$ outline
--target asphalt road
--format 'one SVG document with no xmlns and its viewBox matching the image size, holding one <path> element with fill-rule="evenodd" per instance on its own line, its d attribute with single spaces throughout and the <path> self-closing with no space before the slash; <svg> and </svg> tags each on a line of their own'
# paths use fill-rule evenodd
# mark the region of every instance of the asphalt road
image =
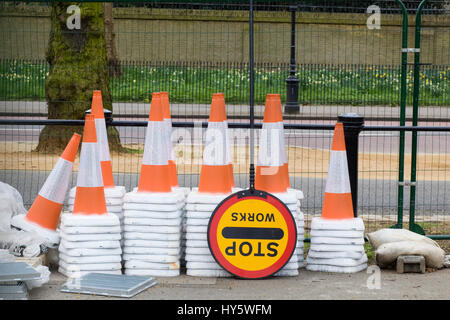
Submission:
<svg viewBox="0 0 450 320">
<path fill-rule="evenodd" d="M 359 214 L 395 215 L 397 203 L 397 181 L 377 179 L 359 179 L 358 192 Z M 417 215 L 450 215 L 450 181 L 421 181 L 416 188 L 416 201 Z M 10 184 L 20 192 L 26 205 L 30 206 L 45 181 L 49 172 L 43 171 L 0 170 L 0 181 Z M 325 179 L 321 179 L 302 177 L 291 177 L 291 186 L 303 191 L 305 197 L 301 204 L 305 212 L 312 213 L 319 213 L 322 206 L 325 183 Z M 115 173 L 114 178 L 116 185 L 124 185 L 128 192 L 138 185 L 138 174 L 119 174 Z M 198 187 L 198 175 L 179 175 L 180 186 Z M 236 185 L 243 188 L 248 187 L 248 175 L 238 174 L 234 176 Z M 406 211 L 409 207 L 409 187 L 405 187 L 404 207 Z M 76 185 L 76 173 L 72 174 L 71 188 Z"/>
</svg>

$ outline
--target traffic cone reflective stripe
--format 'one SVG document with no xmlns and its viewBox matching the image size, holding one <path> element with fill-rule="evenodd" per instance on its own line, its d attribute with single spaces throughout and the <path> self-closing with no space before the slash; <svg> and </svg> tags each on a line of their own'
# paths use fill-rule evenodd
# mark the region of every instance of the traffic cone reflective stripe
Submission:
<svg viewBox="0 0 450 320">
<path fill-rule="evenodd" d="M 324 201 L 322 211 L 322 218 L 327 219 L 350 219 L 354 217 L 351 191 L 348 170 L 347 157 L 346 153 L 343 127 L 342 123 L 337 123 L 335 127 L 332 146 L 330 154 L 330 161 L 325 189 Z"/>
<path fill-rule="evenodd" d="M 106 125 L 104 117 L 104 112 L 102 100 L 101 91 L 99 90 L 94 90 L 92 99 L 91 112 L 94 115 L 98 147 L 99 147 L 99 157 L 101 166 L 104 188 L 111 188 L 115 186 L 113 177 L 109 146 Z"/>
<path fill-rule="evenodd" d="M 97 142 L 94 115 L 90 114 L 91 115 L 86 115 L 82 146 L 81 148 L 79 169 L 77 179 L 77 185 L 73 210 L 73 214 L 105 214 L 107 213 L 101 168 L 99 157 L 99 152 Z"/>
<path fill-rule="evenodd" d="M 231 193 L 232 184 L 229 164 L 227 161 L 227 144 L 226 140 L 227 130 L 226 114 L 223 94 L 213 94 L 209 119 L 205 140 L 205 146 L 203 154 L 203 162 L 200 175 L 198 192 L 209 193 Z"/>
<path fill-rule="evenodd" d="M 258 161 L 256 169 L 255 182 L 255 188 L 261 190 L 274 193 L 281 193 L 286 192 L 289 185 L 289 179 L 286 150 L 284 136 L 284 128 L 282 120 L 281 102 L 279 94 L 267 94 L 262 128 L 260 131 L 260 140 L 258 157 Z"/>
<path fill-rule="evenodd" d="M 171 139 L 172 131 L 172 125 L 170 107 L 169 97 L 167 92 L 161 92 L 160 94 L 163 111 L 163 120 L 165 124 L 166 130 L 166 135 L 167 133 L 166 139 L 168 147 L 168 161 L 169 167 L 170 183 L 172 187 L 179 187 L 178 181 L 177 170 L 175 161 L 175 157 L 172 143 Z"/>
<path fill-rule="evenodd" d="M 26 220 L 33 222 L 47 229 L 56 230 L 58 223 L 66 192 L 70 181 L 72 170 L 74 160 L 76 156 L 81 136 L 75 133 L 72 137 L 61 156 L 58 160 L 50 174 L 47 178 L 26 216 Z"/>
<path fill-rule="evenodd" d="M 147 126 L 143 158 L 138 186 L 138 192 L 170 192 L 171 190 L 169 166 L 168 161 L 168 152 L 163 152 L 167 149 L 166 140 L 166 127 L 163 120 L 163 113 L 160 95 L 159 93 L 153 93 L 149 119 Z"/>
</svg>

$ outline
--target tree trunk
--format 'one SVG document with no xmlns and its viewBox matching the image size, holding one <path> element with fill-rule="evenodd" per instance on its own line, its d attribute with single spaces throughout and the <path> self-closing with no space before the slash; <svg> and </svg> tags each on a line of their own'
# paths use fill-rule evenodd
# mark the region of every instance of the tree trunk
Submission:
<svg viewBox="0 0 450 320">
<path fill-rule="evenodd" d="M 118 77 L 123 74 L 118 57 L 115 42 L 115 37 L 113 19 L 113 3 L 109 2 L 103 2 L 104 15 L 105 35 L 107 57 L 109 69 L 109 77 Z"/>
<path fill-rule="evenodd" d="M 105 31 L 103 15 L 103 8 L 101 3 L 79 3 L 81 22 L 80 29 L 69 29 L 66 23 L 71 14 L 66 12 L 71 3 L 52 2 L 50 39 L 46 53 L 46 58 L 50 67 L 49 74 L 46 80 L 46 98 L 48 106 L 48 119 L 84 119 L 86 110 L 90 109 L 93 90 L 101 90 L 104 108 L 112 110 L 112 101 L 109 84 L 108 66 L 105 41 Z M 41 132 L 38 146 L 36 151 L 51 153 L 60 153 L 64 148 L 74 132 L 82 133 L 83 127 L 67 126 L 46 126 Z M 108 134 L 110 150 L 122 151 L 118 131 L 113 127 L 108 127 Z"/>
</svg>

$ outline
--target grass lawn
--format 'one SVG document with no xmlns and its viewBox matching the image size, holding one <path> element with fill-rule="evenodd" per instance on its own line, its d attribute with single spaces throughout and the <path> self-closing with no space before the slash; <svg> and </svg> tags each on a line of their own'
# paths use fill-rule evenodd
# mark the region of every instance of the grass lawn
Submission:
<svg viewBox="0 0 450 320">
<path fill-rule="evenodd" d="M 149 64 L 123 63 L 123 75 L 110 81 L 113 100 L 119 102 L 148 102 L 152 91 L 168 91 L 172 103 L 210 103 L 212 94 L 216 92 L 224 92 L 228 104 L 247 104 L 249 100 L 249 73 L 245 66 L 235 65 L 225 65 L 215 66 L 206 64 L 190 65 L 186 64 L 153 66 Z M 297 69 L 297 76 L 300 82 L 299 99 L 300 103 L 307 104 L 387 105 L 395 106 L 399 105 L 400 93 L 400 66 L 366 66 L 300 65 Z M 2 60 L 0 64 L 0 100 L 45 100 L 45 80 L 49 71 L 48 65 L 43 61 L 33 62 Z M 420 105 L 431 105 L 450 106 L 450 66 L 425 66 L 420 75 Z M 257 104 L 264 104 L 266 93 L 280 93 L 283 103 L 286 97 L 285 79 L 289 76 L 287 68 L 260 64 L 255 71 L 255 100 Z M 411 69 L 407 75 L 407 104 L 412 105 L 413 73 Z"/>
</svg>

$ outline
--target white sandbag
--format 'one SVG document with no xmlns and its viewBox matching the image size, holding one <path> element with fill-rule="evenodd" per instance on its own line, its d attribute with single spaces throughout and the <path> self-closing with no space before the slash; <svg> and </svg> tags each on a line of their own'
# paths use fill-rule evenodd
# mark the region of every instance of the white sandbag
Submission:
<svg viewBox="0 0 450 320">
<path fill-rule="evenodd" d="M 126 217 L 124 220 L 124 225 L 136 225 L 157 226 L 180 226 L 181 224 L 181 220 L 180 218 L 172 219 L 164 219 L 142 218 L 130 218 Z"/>
<path fill-rule="evenodd" d="M 306 262 L 307 264 L 318 265 L 338 266 L 339 267 L 353 267 L 358 266 L 368 261 L 367 256 L 364 254 L 360 259 L 342 258 L 312 258 L 312 257 L 308 255 Z"/>
<path fill-rule="evenodd" d="M 184 203 L 179 202 L 181 203 L 169 204 L 152 204 L 130 203 L 124 203 L 123 205 L 123 209 L 124 211 L 128 210 L 143 211 L 153 211 L 166 212 L 170 212 L 177 211 L 183 209 L 184 205 Z"/>
<path fill-rule="evenodd" d="M 169 263 L 176 262 L 180 260 L 180 256 L 178 255 L 173 255 L 145 254 L 132 254 L 124 253 L 122 257 L 123 261 L 135 260 L 152 262 L 159 263 Z"/>
<path fill-rule="evenodd" d="M 121 247 L 113 249 L 100 249 L 80 248 L 76 248 L 70 249 L 66 248 L 60 244 L 59 248 L 58 249 L 60 253 L 63 253 L 69 256 L 77 257 L 86 256 L 99 256 L 118 255 L 122 254 L 122 250 Z"/>
<path fill-rule="evenodd" d="M 67 263 L 61 260 L 59 262 L 59 266 L 66 270 L 67 271 L 75 272 L 76 271 L 81 271 L 102 270 L 109 271 L 120 270 L 122 267 L 121 263 L 93 263 L 79 264 L 75 264 Z"/>
<path fill-rule="evenodd" d="M 130 247 L 124 246 L 123 251 L 124 253 L 131 254 L 140 254 L 149 255 L 153 254 L 158 255 L 179 255 L 180 248 L 159 248 L 153 247 L 155 248 L 143 247 Z"/>
<path fill-rule="evenodd" d="M 136 260 L 126 260 L 124 266 L 127 269 L 146 269 L 167 270 L 176 270 L 180 269 L 180 267 L 179 262 L 163 263 L 150 262 L 146 261 Z"/>
<path fill-rule="evenodd" d="M 65 234 L 68 235 L 94 234 L 108 234 L 119 233 L 121 232 L 121 228 L 122 227 L 118 226 L 90 227 L 88 226 L 81 227 L 73 226 L 61 226 L 60 231 Z"/>
<path fill-rule="evenodd" d="M 348 238 L 328 237 L 311 237 L 311 244 L 333 244 L 354 245 L 359 245 L 364 244 L 364 240 L 362 237 L 358 238 Z"/>
<path fill-rule="evenodd" d="M 210 252 L 209 248 L 201 247 L 192 247 L 186 246 L 185 252 L 187 256 L 187 254 L 196 255 L 204 255 L 211 254 L 211 250 Z"/>
<path fill-rule="evenodd" d="M 46 266 L 40 265 L 36 267 L 34 269 L 40 273 L 40 278 L 32 280 L 29 280 L 25 281 L 26 287 L 27 285 L 28 290 L 30 290 L 34 288 L 41 287 L 46 283 L 48 283 L 50 278 L 51 273 L 48 267 Z"/>
<path fill-rule="evenodd" d="M 109 205 L 106 206 L 107 212 L 117 215 L 120 217 L 122 213 L 122 204 L 118 205 L 111 206 Z M 73 205 L 71 205 L 67 207 L 69 212 L 73 212 Z"/>
<path fill-rule="evenodd" d="M 354 273 L 359 272 L 366 269 L 368 264 L 364 263 L 358 266 L 347 267 L 343 267 L 324 265 L 318 265 L 308 264 L 306 265 L 306 269 L 310 271 L 326 272 L 343 273 Z"/>
<path fill-rule="evenodd" d="M 286 205 L 288 206 L 293 205 L 297 206 L 298 201 L 297 196 L 295 191 L 290 191 L 288 188 L 288 192 L 282 193 L 272 193 L 272 195 L 276 197 L 280 200 Z"/>
<path fill-rule="evenodd" d="M 216 208 L 218 204 L 204 204 L 190 203 L 186 203 L 185 208 L 186 211 L 193 211 L 210 212 L 212 215 L 212 213 Z"/>
<path fill-rule="evenodd" d="M 105 199 L 106 198 L 123 198 L 126 193 L 126 190 L 124 186 L 116 186 L 112 187 L 104 188 Z M 70 189 L 69 194 L 69 198 L 74 198 L 76 193 L 76 187 L 74 187 Z"/>
<path fill-rule="evenodd" d="M 202 233 L 206 234 L 207 232 L 207 225 L 198 225 L 194 226 L 192 225 L 188 225 L 187 224 L 185 233 Z"/>
<path fill-rule="evenodd" d="M 405 229 L 396 229 L 387 228 L 381 229 L 367 234 L 370 243 L 374 250 L 378 250 L 376 249 L 383 244 L 387 243 L 403 241 L 422 241 L 436 247 L 440 246 L 433 240 L 427 237 Z"/>
<path fill-rule="evenodd" d="M 107 207 L 110 206 L 122 206 L 123 202 L 121 198 L 109 198 L 105 197 L 105 202 Z M 73 198 L 69 198 L 67 202 L 67 203 L 70 207 L 74 207 L 73 206 L 75 202 L 75 199 Z"/>
<path fill-rule="evenodd" d="M 120 270 L 107 271 L 103 270 L 78 271 L 68 271 L 61 267 L 61 266 L 58 268 L 58 272 L 69 278 L 77 278 L 90 273 L 94 273 L 113 274 L 122 274 L 121 268 Z"/>
<path fill-rule="evenodd" d="M 100 233 L 96 234 L 79 234 L 75 235 L 71 234 L 66 234 L 62 231 L 61 236 L 63 240 L 71 242 L 86 241 L 104 241 L 117 240 L 121 240 L 121 234 L 119 233 L 109 233 L 103 234 Z"/>
<path fill-rule="evenodd" d="M 364 237 L 364 232 L 361 230 L 318 230 L 315 229 L 311 230 L 310 235 L 312 237 L 330 237 L 349 238 L 353 238 Z"/>
<path fill-rule="evenodd" d="M 180 275 L 180 271 L 179 269 L 175 270 L 167 270 L 147 269 L 125 269 L 125 274 L 128 275 L 146 276 L 159 277 L 173 277 L 178 276 Z"/>
<path fill-rule="evenodd" d="M 200 219 L 188 218 L 186 223 L 189 227 L 189 225 L 194 226 L 208 226 L 209 222 L 209 219 Z"/>
<path fill-rule="evenodd" d="M 111 249 L 120 248 L 120 243 L 118 240 L 104 241 L 81 241 L 73 242 L 62 239 L 59 245 L 67 249 L 81 248 L 100 249 Z"/>
<path fill-rule="evenodd" d="M 148 240 L 125 240 L 124 242 L 124 246 L 127 247 L 146 247 L 151 248 L 149 247 L 160 248 L 179 248 L 180 246 L 180 240 L 168 241 Z"/>
<path fill-rule="evenodd" d="M 310 248 L 313 250 L 318 251 L 330 251 L 334 252 L 341 251 L 349 251 L 360 252 L 364 252 L 364 246 L 362 245 L 349 245 L 329 244 L 311 244 Z"/>
<path fill-rule="evenodd" d="M 402 241 L 387 243 L 385 243 L 379 246 L 375 253 L 375 258 L 379 267 L 384 267 L 394 263 L 397 260 L 398 256 L 405 255 L 420 255 L 424 256 L 426 265 L 428 267 L 442 269 L 445 258 L 445 251 L 433 244 L 422 241 L 410 241 Z"/>
<path fill-rule="evenodd" d="M 180 241 L 181 239 L 181 233 L 153 233 L 133 232 L 124 232 L 124 234 L 123 238 L 126 240 L 149 240 L 170 241 L 175 241 L 173 240 Z"/>
<path fill-rule="evenodd" d="M 195 262 L 216 262 L 214 258 L 211 254 L 186 254 L 184 258 L 188 263 L 188 261 Z"/>
<path fill-rule="evenodd" d="M 158 211 L 143 211 L 129 210 L 125 210 L 124 213 L 124 217 L 131 218 L 146 218 L 167 219 L 174 219 L 181 218 L 182 214 L 182 210 L 172 211 L 166 211 L 162 212 Z"/>
<path fill-rule="evenodd" d="M 331 251 L 325 252 L 327 251 L 316 251 L 311 248 L 310 248 L 308 252 L 308 256 L 312 258 L 321 258 L 326 259 L 335 258 L 339 258 L 360 259 L 365 255 L 365 252 L 344 251 L 333 252 Z"/>
<path fill-rule="evenodd" d="M 124 203 L 130 203 L 153 204 L 175 204 L 184 201 L 185 196 L 181 193 L 172 191 L 172 192 L 163 193 L 143 192 L 132 192 L 125 194 L 123 199 Z"/>
<path fill-rule="evenodd" d="M 211 270 L 193 269 L 189 269 L 189 267 L 186 271 L 186 274 L 190 276 L 203 277 L 233 277 L 233 275 L 227 271 L 223 270 Z"/>
<path fill-rule="evenodd" d="M 313 217 L 311 223 L 311 230 L 357 230 L 364 231 L 364 224 L 362 218 L 344 219 L 324 219 L 320 217 Z"/>
<path fill-rule="evenodd" d="M 120 263 L 121 261 L 121 256 L 120 254 L 104 256 L 88 256 L 74 257 L 67 255 L 63 253 L 60 253 L 59 257 L 60 261 L 64 261 L 65 263 L 74 264 L 83 264 L 104 263 Z"/>
<path fill-rule="evenodd" d="M 300 200 L 304 199 L 304 195 L 302 190 L 290 188 L 287 189 L 288 192 L 292 192 L 295 193 L 295 197 L 299 200 Z"/>
<path fill-rule="evenodd" d="M 208 242 L 205 240 L 194 240 L 188 239 L 186 242 L 186 247 L 195 248 L 208 248 Z"/>
<path fill-rule="evenodd" d="M 200 193 L 197 191 L 191 191 L 188 195 L 186 199 L 186 203 L 193 204 L 212 204 L 216 205 L 223 201 L 226 197 L 230 196 L 232 194 L 218 194 Z"/>
<path fill-rule="evenodd" d="M 132 232 L 153 233 L 180 233 L 181 231 L 181 226 L 159 226 L 137 225 L 127 225 L 125 224 L 122 229 L 126 232 Z"/>
<path fill-rule="evenodd" d="M 71 226 L 78 227 L 92 227 L 115 226 L 120 226 L 119 218 L 115 215 L 110 213 L 97 215 L 92 214 L 88 215 L 82 214 L 73 214 L 67 213 L 61 215 L 61 224 L 65 227 Z"/>
<path fill-rule="evenodd" d="M 192 211 L 187 211 L 185 216 L 188 218 L 203 219 L 207 219 L 209 220 L 212 214 L 212 212 L 193 211 Z"/>
<path fill-rule="evenodd" d="M 186 259 L 186 268 L 189 269 L 196 269 L 215 270 L 223 270 L 223 269 L 220 265 L 215 262 L 205 262 L 187 261 Z"/>
<path fill-rule="evenodd" d="M 207 241 L 207 234 L 205 233 L 186 233 L 185 235 L 185 239 L 189 240 L 200 240 Z"/>
<path fill-rule="evenodd" d="M 273 274 L 273 276 L 277 277 L 284 276 L 298 276 L 299 274 L 298 269 L 282 269 Z"/>
</svg>

